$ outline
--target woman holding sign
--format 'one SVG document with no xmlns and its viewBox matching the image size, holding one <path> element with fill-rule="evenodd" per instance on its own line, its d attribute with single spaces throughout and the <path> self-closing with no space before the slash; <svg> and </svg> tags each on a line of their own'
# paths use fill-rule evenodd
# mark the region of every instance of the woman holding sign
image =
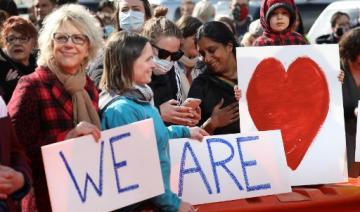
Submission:
<svg viewBox="0 0 360 212">
<path fill-rule="evenodd" d="M 103 91 L 100 96 L 100 106 L 102 113 L 101 125 L 104 130 L 128 124 L 145 119 L 152 118 L 154 122 L 155 131 L 165 190 L 165 193 L 149 200 L 163 211 L 195 211 L 189 203 L 183 202 L 173 193 L 170 190 L 170 174 L 169 139 L 174 138 L 179 138 L 190 137 L 194 139 L 202 140 L 203 136 L 209 135 L 205 131 L 197 127 L 174 126 L 166 127 L 160 116 L 159 111 L 152 105 L 153 97 L 153 93 L 151 89 L 147 84 L 151 81 L 151 76 L 155 65 L 153 59 L 153 51 L 150 43 L 146 38 L 131 32 L 117 32 L 112 35 L 107 42 L 105 54 L 104 67 L 104 72 L 100 83 L 100 87 Z M 135 211 L 140 210 L 141 204 L 126 207 L 124 210 Z"/>
<path fill-rule="evenodd" d="M 21 78 L 8 105 L 10 115 L 19 139 L 25 148 L 27 155 L 31 161 L 31 167 L 36 176 L 34 180 L 34 187 L 37 207 L 38 211 L 51 211 L 44 169 L 41 154 L 41 146 L 92 133 L 97 140 L 100 136 L 100 122 L 97 111 L 98 107 L 98 95 L 95 85 L 85 74 L 84 69 L 90 60 L 95 57 L 98 49 L 102 43 L 102 37 L 101 28 L 95 24 L 96 20 L 85 8 L 79 5 L 66 5 L 51 13 L 44 21 L 42 30 L 39 37 L 40 54 L 37 62 L 39 66 L 34 72 Z M 27 202 L 34 201 L 34 196 L 30 196 Z M 31 211 L 35 211 L 35 208 L 27 208 Z"/>
<path fill-rule="evenodd" d="M 347 152 L 348 168 L 350 177 L 358 177 L 360 174 L 360 163 L 354 162 L 355 152 L 356 131 L 357 127 L 358 103 L 360 96 L 360 39 L 359 41 L 360 33 L 360 28 L 355 28 L 348 33 L 344 35 L 339 44 L 340 49 L 341 63 L 342 69 L 345 73 L 344 81 L 342 86 L 343 96 L 343 101 L 345 124 L 346 134 Z"/>
<path fill-rule="evenodd" d="M 235 48 L 239 46 L 233 34 L 225 24 L 215 21 L 206 23 L 200 27 L 195 37 L 195 41 L 202 59 L 207 64 L 207 69 L 194 80 L 190 88 L 188 96 L 189 97 L 197 98 L 202 100 L 200 107 L 201 107 L 201 119 L 199 123 L 205 130 L 211 134 L 219 134 L 238 133 L 240 132 L 238 106 L 237 100 L 235 99 L 234 92 L 234 86 L 237 85 L 237 69 Z"/>
</svg>

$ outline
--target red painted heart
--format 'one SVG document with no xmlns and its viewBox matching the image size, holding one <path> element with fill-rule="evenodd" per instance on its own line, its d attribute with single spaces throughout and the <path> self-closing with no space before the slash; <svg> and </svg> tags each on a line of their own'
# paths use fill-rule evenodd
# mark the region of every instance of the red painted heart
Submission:
<svg viewBox="0 0 360 212">
<path fill-rule="evenodd" d="M 249 112 L 256 127 L 261 131 L 281 129 L 288 166 L 293 170 L 297 168 L 320 129 L 327 115 L 329 108 L 329 94 L 327 82 L 323 72 L 319 66 L 312 59 L 305 57 L 299 57 L 290 65 L 287 73 L 280 61 L 273 58 L 266 58 L 259 63 L 251 78 L 247 91 L 246 96 L 248 103 Z"/>
</svg>

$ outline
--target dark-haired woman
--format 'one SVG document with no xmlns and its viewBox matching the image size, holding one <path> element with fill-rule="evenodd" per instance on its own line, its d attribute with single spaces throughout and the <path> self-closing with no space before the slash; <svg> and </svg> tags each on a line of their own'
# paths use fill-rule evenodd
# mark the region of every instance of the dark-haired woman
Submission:
<svg viewBox="0 0 360 212">
<path fill-rule="evenodd" d="M 360 33 L 360 28 L 355 28 L 348 33 L 344 35 L 339 44 L 342 70 L 344 70 L 345 74 L 344 81 L 342 86 L 343 96 L 343 102 L 345 123 L 346 137 L 347 151 L 348 171 L 349 171 L 348 175 L 351 177 L 358 177 L 360 174 L 360 163 L 354 161 L 355 153 L 355 145 L 356 137 L 358 100 L 360 99 L 360 39 L 359 41 Z"/>
<path fill-rule="evenodd" d="M 238 133 L 240 132 L 238 108 L 238 104 L 234 94 L 234 86 L 237 85 L 237 67 L 236 62 L 235 49 L 238 45 L 232 33 L 226 25 L 220 22 L 214 21 L 213 22 L 209 22 L 200 27 L 195 37 L 195 40 L 200 54 L 207 67 L 204 73 L 199 75 L 193 82 L 190 88 L 188 97 L 198 98 L 202 100 L 200 107 L 201 107 L 201 119 L 199 123 L 206 131 L 212 134 L 219 134 Z"/>
</svg>

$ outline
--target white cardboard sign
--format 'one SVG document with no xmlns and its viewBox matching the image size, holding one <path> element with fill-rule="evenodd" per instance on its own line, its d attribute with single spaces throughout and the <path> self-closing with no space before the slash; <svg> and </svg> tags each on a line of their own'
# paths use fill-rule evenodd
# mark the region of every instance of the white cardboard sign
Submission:
<svg viewBox="0 0 360 212">
<path fill-rule="evenodd" d="M 175 139 L 170 141 L 171 169 L 171 188 L 180 198 L 193 204 L 200 204 L 232 200 L 244 198 L 291 192 L 288 171 L 280 131 L 272 131 L 238 134 L 234 134 L 211 136 L 204 138 L 202 142 L 188 139 Z"/>
<path fill-rule="evenodd" d="M 97 144 L 93 137 L 89 135 L 49 145 L 43 146 L 42 151 L 47 181 L 52 208 L 54 212 L 72 211 L 76 212 L 81 211 L 108 211 L 120 208 L 164 193 L 163 183 L 154 131 L 153 123 L 152 119 L 142 121 L 101 132 L 101 138 Z"/>
<path fill-rule="evenodd" d="M 338 45 L 299 45 L 295 46 L 242 47 L 237 49 L 238 86 L 243 92 L 239 104 L 241 132 L 246 132 L 281 129 L 287 161 L 291 175 L 291 185 L 322 184 L 344 182 L 348 180 L 347 171 L 346 148 L 341 84 L 337 77 L 340 72 L 339 52 Z"/>
</svg>

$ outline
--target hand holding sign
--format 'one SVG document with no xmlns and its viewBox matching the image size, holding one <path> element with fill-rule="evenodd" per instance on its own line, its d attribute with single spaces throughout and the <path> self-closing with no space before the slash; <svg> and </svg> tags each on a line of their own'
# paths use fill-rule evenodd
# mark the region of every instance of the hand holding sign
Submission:
<svg viewBox="0 0 360 212">
<path fill-rule="evenodd" d="M 0 199 L 5 199 L 11 194 L 23 187 L 25 182 L 23 174 L 9 167 L 0 165 Z"/>
</svg>

